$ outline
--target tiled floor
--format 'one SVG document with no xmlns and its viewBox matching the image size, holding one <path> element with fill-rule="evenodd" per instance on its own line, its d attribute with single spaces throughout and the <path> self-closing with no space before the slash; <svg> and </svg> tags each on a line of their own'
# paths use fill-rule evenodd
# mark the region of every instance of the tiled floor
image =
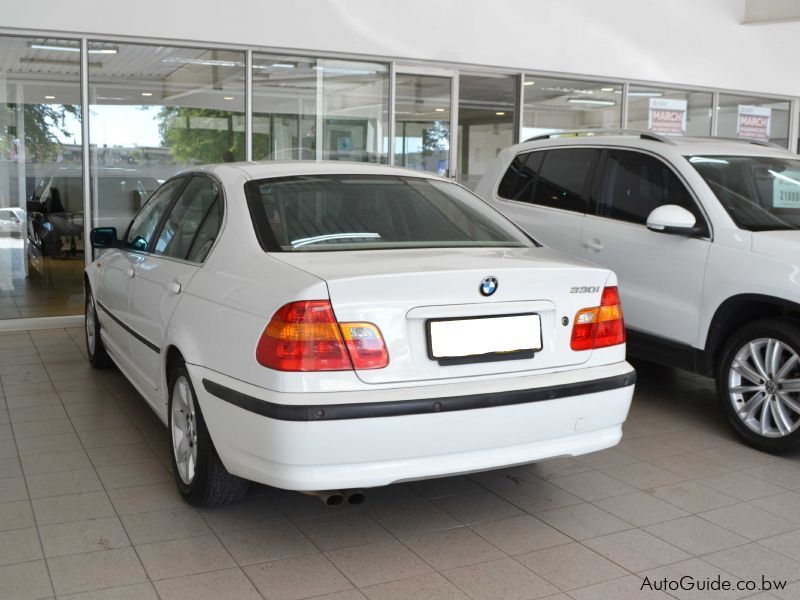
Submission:
<svg viewBox="0 0 800 600">
<path fill-rule="evenodd" d="M 593 455 L 474 475 L 394 486 L 373 491 L 365 506 L 329 509 L 313 497 L 256 486 L 241 504 L 210 510 L 196 510 L 180 500 L 169 475 L 165 429 L 117 371 L 94 372 L 84 360 L 80 329 L 0 334 L 0 598 L 7 600 L 59 597 L 90 600 L 324 598 L 516 599 L 541 598 L 586 600 L 672 597 L 640 588 L 642 578 L 753 579 L 786 579 L 793 583 L 781 592 L 670 592 L 676 598 L 800 598 L 800 458 L 774 458 L 736 443 L 719 417 L 709 380 L 640 363 L 637 393 L 623 440 L 617 448 Z"/>
</svg>

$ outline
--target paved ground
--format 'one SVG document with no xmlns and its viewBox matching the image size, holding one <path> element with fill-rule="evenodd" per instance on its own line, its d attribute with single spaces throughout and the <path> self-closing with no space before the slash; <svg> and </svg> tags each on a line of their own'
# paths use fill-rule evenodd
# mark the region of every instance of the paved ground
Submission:
<svg viewBox="0 0 800 600">
<path fill-rule="evenodd" d="M 365 506 L 329 509 L 313 497 L 256 486 L 243 502 L 226 508 L 198 511 L 181 502 L 169 475 L 165 429 L 117 371 L 93 372 L 84 359 L 80 329 L 0 334 L 0 599 L 61 598 L 95 600 L 307 598 L 448 598 L 657 599 L 671 596 L 641 588 L 642 582 L 687 577 L 729 580 L 800 579 L 800 457 L 774 458 L 739 445 L 720 420 L 709 380 L 641 363 L 637 393 L 623 440 L 616 450 L 477 475 L 393 486 L 373 492 Z M 671 591 L 676 598 L 800 598 L 800 582 L 779 593 Z"/>
</svg>

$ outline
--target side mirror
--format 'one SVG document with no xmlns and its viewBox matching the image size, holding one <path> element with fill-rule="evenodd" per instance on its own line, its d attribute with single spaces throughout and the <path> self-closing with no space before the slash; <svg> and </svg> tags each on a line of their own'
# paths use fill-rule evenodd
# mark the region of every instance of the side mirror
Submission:
<svg viewBox="0 0 800 600">
<path fill-rule="evenodd" d="M 90 241 L 93 248 L 97 249 L 101 249 L 113 247 L 117 241 L 117 231 L 115 227 L 99 227 L 91 230 L 90 235 Z"/>
<path fill-rule="evenodd" d="M 696 218 L 689 210 L 677 205 L 663 205 L 653 210 L 649 215 L 646 222 L 647 228 L 655 232 L 689 236 L 696 235 L 702 232 L 702 228 L 696 226 Z"/>
</svg>

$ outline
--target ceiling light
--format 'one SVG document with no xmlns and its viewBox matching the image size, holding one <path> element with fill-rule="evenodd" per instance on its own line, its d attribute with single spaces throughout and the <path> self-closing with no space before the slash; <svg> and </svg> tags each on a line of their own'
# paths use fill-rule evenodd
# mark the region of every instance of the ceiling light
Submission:
<svg viewBox="0 0 800 600">
<path fill-rule="evenodd" d="M 500 111 L 496 112 L 495 114 L 498 116 L 503 116 L 507 113 Z"/>
<path fill-rule="evenodd" d="M 567 101 L 570 103 L 591 105 L 604 106 L 612 106 L 616 104 L 615 101 L 607 100 L 594 99 L 584 98 L 569 98 Z"/>
<path fill-rule="evenodd" d="M 535 84 L 535 81 L 529 80 L 527 81 L 525 81 L 523 85 L 526 86 L 531 86 Z"/>
<path fill-rule="evenodd" d="M 444 112 L 447 110 L 444 108 L 435 108 L 435 111 L 438 112 Z"/>
<path fill-rule="evenodd" d="M 19 62 L 23 64 L 38 64 L 42 65 L 45 64 L 55 66 L 68 66 L 78 68 L 80 67 L 80 60 L 53 59 L 37 57 L 20 57 Z M 97 61 L 89 61 L 89 66 L 95 68 L 93 67 L 101 68 L 104 63 Z"/>
<path fill-rule="evenodd" d="M 145 97 L 150 97 L 154 94 L 151 92 L 142 92 L 141 95 Z"/>
<path fill-rule="evenodd" d="M 51 95 L 45 95 L 45 99 L 51 100 L 55 99 L 55 96 Z"/>
<path fill-rule="evenodd" d="M 664 96 L 662 92 L 640 91 L 642 92 L 629 92 L 628 95 L 635 97 L 659 97 Z"/>
<path fill-rule="evenodd" d="M 270 65 L 270 66 L 274 68 L 278 68 L 291 69 L 295 67 L 295 65 L 294 64 L 286 63 L 274 63 Z"/>
<path fill-rule="evenodd" d="M 226 96 L 222 99 L 226 100 L 231 101 L 229 100 L 234 100 L 234 97 L 232 96 Z"/>
<path fill-rule="evenodd" d="M 606 92 L 612 92 L 616 89 L 613 87 L 604 87 L 599 89 L 601 90 L 599 91 Z"/>
<path fill-rule="evenodd" d="M 32 49 L 57 51 L 74 52 L 80 52 L 80 47 L 75 45 L 66 45 L 42 43 L 29 43 L 29 47 Z M 97 48 L 88 48 L 88 54 L 117 54 L 119 49 L 112 47 L 99 47 Z"/>
<path fill-rule="evenodd" d="M 243 67 L 244 63 L 236 61 L 232 61 L 211 59 L 176 57 L 162 58 L 162 63 L 177 64 L 188 64 L 206 66 L 233 67 Z"/>
</svg>

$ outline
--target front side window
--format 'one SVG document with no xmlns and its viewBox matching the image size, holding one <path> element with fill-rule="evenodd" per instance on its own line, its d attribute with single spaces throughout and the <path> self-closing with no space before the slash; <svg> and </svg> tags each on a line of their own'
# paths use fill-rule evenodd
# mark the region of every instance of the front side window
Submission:
<svg viewBox="0 0 800 600">
<path fill-rule="evenodd" d="M 697 226 L 704 226 L 705 219 L 686 187 L 669 166 L 656 158 L 643 153 L 625 150 L 609 150 L 600 191 L 599 215 L 605 217 L 645 225 L 648 217 L 654 209 L 667 204 L 678 205 L 692 213 L 695 217 Z"/>
<path fill-rule="evenodd" d="M 210 248 L 219 230 L 221 212 L 218 208 L 221 202 L 219 185 L 210 178 L 203 176 L 195 176 L 189 182 L 173 206 L 164 222 L 154 246 L 153 253 L 179 259 L 187 259 L 191 251 L 194 262 L 201 262 Z M 197 247 L 193 249 L 202 230 L 203 239 Z"/>
<path fill-rule="evenodd" d="M 165 210 L 167 209 L 175 195 L 185 181 L 184 177 L 180 177 L 167 182 L 154 193 L 131 222 L 126 239 L 127 246 L 134 250 L 145 252 L 150 249 L 151 238 L 157 227 Z"/>
<path fill-rule="evenodd" d="M 477 197 L 456 184 L 423 178 L 375 175 L 315 175 L 249 181 L 245 189 L 251 214 L 262 247 L 269 251 L 316 251 L 409 248 L 469 247 L 528 247 L 534 244 L 523 232 Z"/>
<path fill-rule="evenodd" d="M 738 227 L 752 231 L 800 229 L 800 160 L 780 157 L 746 156 L 692 156 L 687 158 L 692 166 L 699 172 Z"/>
</svg>

